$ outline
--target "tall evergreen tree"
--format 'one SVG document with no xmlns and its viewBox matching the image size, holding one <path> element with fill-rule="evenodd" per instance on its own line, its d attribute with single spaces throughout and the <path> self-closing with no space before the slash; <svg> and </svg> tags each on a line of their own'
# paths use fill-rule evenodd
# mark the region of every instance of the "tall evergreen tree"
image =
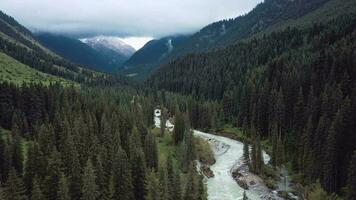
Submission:
<svg viewBox="0 0 356 200">
<path fill-rule="evenodd" d="M 57 200 L 70 200 L 72 199 L 69 192 L 69 187 L 67 179 L 63 173 L 61 173 L 60 176 L 59 182 L 57 190 Z"/>
<path fill-rule="evenodd" d="M 146 135 L 144 145 L 144 149 L 146 160 L 147 166 L 148 168 L 152 168 L 156 170 L 158 169 L 158 151 L 157 147 L 156 140 L 155 136 L 150 133 Z"/>
<path fill-rule="evenodd" d="M 249 148 L 249 144 L 247 143 L 247 139 L 244 139 L 243 146 L 244 144 L 243 149 L 243 156 L 246 164 L 249 165 L 250 163 L 250 155 L 249 150 L 250 152 Z"/>
<path fill-rule="evenodd" d="M 8 179 L 6 183 L 5 184 L 5 199 L 8 200 L 28 200 L 28 198 L 26 194 L 26 190 L 23 182 L 21 178 L 19 177 L 18 176 L 15 169 L 13 167 L 10 171 Z"/>
<path fill-rule="evenodd" d="M 161 137 L 163 137 L 166 129 L 166 123 L 168 115 L 167 111 L 165 107 L 161 106 L 161 112 L 160 121 L 160 125 Z"/>
<path fill-rule="evenodd" d="M 178 144 L 183 140 L 186 129 L 185 125 L 186 125 L 183 114 L 182 114 L 177 105 L 175 116 L 175 125 L 173 133 L 173 138 L 174 144 Z"/>
<path fill-rule="evenodd" d="M 115 161 L 114 161 L 112 174 L 113 174 L 114 197 L 115 200 L 133 200 L 135 199 L 133 191 L 133 183 L 131 171 L 131 166 L 126 154 L 124 150 L 120 149 L 115 157 Z"/>
<path fill-rule="evenodd" d="M 89 158 L 84 169 L 84 173 L 82 177 L 82 195 L 81 199 L 84 200 L 94 200 L 98 199 L 99 194 L 98 187 L 95 181 L 96 181 L 96 175 L 94 169 L 94 168 L 90 159 Z"/>
<path fill-rule="evenodd" d="M 354 151 L 349 167 L 348 175 L 347 190 L 347 200 L 351 200 L 356 199 L 356 151 Z"/>
<path fill-rule="evenodd" d="M 47 175 L 45 178 L 45 190 L 46 198 L 50 200 L 57 200 L 57 194 L 59 186 L 60 178 L 61 173 L 62 175 L 62 163 L 60 153 L 54 148 L 49 158 L 48 163 L 47 171 Z"/>
<path fill-rule="evenodd" d="M 134 190 L 134 194 L 136 199 L 144 199 L 145 195 L 145 183 L 146 169 L 145 156 L 143 152 L 140 148 L 137 148 L 134 157 L 133 161 L 134 160 L 132 168 L 132 173 Z"/>
<path fill-rule="evenodd" d="M 34 177 L 31 191 L 31 200 L 45 200 L 43 193 L 40 186 L 40 185 L 39 181 L 37 177 L 38 176 Z"/>
<path fill-rule="evenodd" d="M 159 189 L 161 189 L 161 185 L 159 179 L 157 175 L 153 170 L 149 170 L 149 171 L 146 176 L 145 181 L 145 189 L 146 191 L 145 200 L 163 200 L 162 197 L 162 192 L 164 192 Z"/>
</svg>

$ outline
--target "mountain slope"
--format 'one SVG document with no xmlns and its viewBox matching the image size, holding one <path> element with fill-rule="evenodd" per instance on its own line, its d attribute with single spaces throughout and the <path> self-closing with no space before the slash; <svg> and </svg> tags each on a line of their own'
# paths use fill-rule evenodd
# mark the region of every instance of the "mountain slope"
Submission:
<svg viewBox="0 0 356 200">
<path fill-rule="evenodd" d="M 29 30 L 28 30 L 11 17 L 0 11 L 0 52 L 18 61 L 14 63 L 21 63 L 30 67 L 35 71 L 40 72 L 62 78 L 79 83 L 90 84 L 104 84 L 108 85 L 120 83 L 127 84 L 132 81 L 125 77 L 104 74 L 89 70 L 84 66 L 80 66 L 64 59 L 59 56 L 40 44 Z M 16 77 L 12 77 L 11 80 L 16 80 Z M 11 75 L 16 76 L 16 74 L 10 73 Z M 16 65 L 12 66 L 16 68 Z M 21 65 L 19 68 L 23 68 Z"/>
<path fill-rule="evenodd" d="M 0 82 L 6 81 L 7 82 L 11 82 L 20 85 L 24 83 L 42 83 L 46 85 L 47 85 L 51 83 L 60 83 L 63 85 L 76 85 L 74 82 L 55 76 L 43 73 L 36 70 L 30 67 L 19 62 L 11 57 L 6 55 L 7 54 L 0 53 Z"/>
<path fill-rule="evenodd" d="M 160 39 L 150 41 L 146 44 L 140 49 L 131 56 L 129 60 L 124 63 L 120 72 L 125 74 L 134 76 L 137 79 L 142 79 L 148 76 L 151 72 L 155 70 L 155 66 L 156 66 L 163 60 L 176 48 L 183 44 L 188 37 L 189 36 L 173 36 L 169 37 L 165 37 Z"/>
<path fill-rule="evenodd" d="M 270 27 L 280 25 L 284 22 L 299 18 L 320 8 L 330 0 L 267 0 L 256 6 L 252 11 L 247 14 L 234 19 L 224 20 L 210 24 L 191 36 L 184 39 L 168 54 L 160 59 L 156 59 L 153 63 L 144 59 L 145 57 L 149 57 L 152 51 L 142 51 L 137 53 L 146 54 L 146 55 L 137 56 L 135 62 L 140 62 L 140 65 L 133 65 L 129 71 L 126 74 L 132 73 L 133 74 L 148 68 L 150 72 L 154 71 L 161 65 L 167 63 L 175 58 L 191 53 L 209 51 L 218 48 L 222 48 L 235 43 L 242 39 L 247 38 L 255 34 L 263 32 Z M 124 65 L 125 67 L 130 66 L 131 59 L 126 63 Z M 137 71 L 133 70 L 134 66 L 138 68 Z M 165 37 L 160 40 L 165 40 Z"/>
<path fill-rule="evenodd" d="M 329 0 L 267 0 L 256 6 L 252 11 L 245 15 L 233 19 L 216 22 L 205 27 L 191 37 L 189 39 L 186 43 L 172 53 L 172 57 L 176 57 L 191 52 L 199 52 L 214 48 L 222 47 L 236 42 L 241 39 L 262 31 L 271 26 L 279 22 L 301 17 L 317 9 Z"/>
<path fill-rule="evenodd" d="M 73 62 L 87 66 L 94 70 L 106 72 L 115 72 L 122 63 L 126 58 L 113 51 L 109 53 L 106 51 L 102 51 L 93 49 L 93 48 L 77 39 L 67 37 L 53 34 L 45 33 L 41 33 L 36 35 L 36 37 L 42 44 L 63 57 Z"/>
</svg>

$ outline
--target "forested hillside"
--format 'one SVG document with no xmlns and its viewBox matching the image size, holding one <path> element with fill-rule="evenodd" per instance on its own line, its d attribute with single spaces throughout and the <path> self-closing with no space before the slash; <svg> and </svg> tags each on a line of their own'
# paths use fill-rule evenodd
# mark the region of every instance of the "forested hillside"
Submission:
<svg viewBox="0 0 356 200">
<path fill-rule="evenodd" d="M 284 30 L 269 34 L 230 46 L 225 49 L 203 54 L 191 54 L 173 61 L 163 67 L 146 82 L 154 88 L 167 90 L 193 96 L 202 100 L 210 99 L 220 102 L 224 122 L 248 129 L 251 137 L 259 136 L 263 139 L 268 139 L 272 147 L 272 162 L 277 166 L 289 162 L 293 169 L 301 175 L 300 180 L 306 184 L 315 182 L 319 180 L 328 192 L 345 193 L 345 187 L 349 195 L 354 195 L 355 184 L 347 180 L 354 180 L 354 169 L 351 164 L 356 138 L 354 133 L 356 116 L 355 86 L 356 80 L 355 44 L 356 33 L 354 28 L 356 24 L 355 13 L 340 16 L 334 19 L 302 28 L 289 27 Z M 190 111 L 211 123 L 209 112 L 212 108 L 199 106 Z M 198 128 L 202 123 L 197 123 Z"/>
<path fill-rule="evenodd" d="M 170 55 L 172 51 L 182 45 L 190 36 L 169 36 L 171 37 L 166 37 L 159 39 L 149 41 L 149 42 L 131 56 L 129 60 L 124 63 L 120 72 L 121 73 L 134 77 L 135 79 L 142 80 L 148 77 L 152 73 L 156 70 L 160 63 Z"/>
<path fill-rule="evenodd" d="M 0 13 L 0 51 L 15 60 L 15 63 L 21 63 L 33 69 L 32 71 L 36 73 L 31 73 L 29 74 L 42 73 L 47 74 L 74 82 L 92 85 L 101 84 L 105 85 L 124 84 L 131 82 L 127 77 L 116 75 L 110 75 L 96 72 L 88 69 L 84 66 L 80 66 L 64 59 L 55 54 L 50 50 L 42 46 L 35 38 L 29 30 L 28 30 L 11 17 L 1 12 Z M 19 66 L 17 70 L 20 71 L 20 74 L 7 73 L 2 75 L 5 76 L 13 75 L 14 77 L 7 78 L 8 81 L 18 79 L 22 74 L 29 73 L 20 70 L 24 67 Z M 28 78 L 35 79 L 36 75 Z M 19 82 L 26 82 L 22 80 Z"/>
<path fill-rule="evenodd" d="M 0 198 L 8 200 L 20 200 L 29 199 L 34 200 L 93 199 L 138 200 L 145 199 L 149 200 L 166 199 L 187 199 L 196 200 L 206 199 L 202 178 L 192 165 L 196 157 L 194 143 L 190 131 L 182 126 L 181 132 L 176 131 L 173 135 L 177 135 L 179 139 L 171 140 L 172 136 L 164 133 L 156 133 L 157 129 L 151 129 L 153 122 L 154 98 L 142 96 L 138 91 L 127 87 L 111 88 L 62 88 L 59 84 L 47 86 L 30 84 L 19 87 L 4 83 L 0 87 L 0 124 L 2 128 L 0 134 Z"/>
</svg>

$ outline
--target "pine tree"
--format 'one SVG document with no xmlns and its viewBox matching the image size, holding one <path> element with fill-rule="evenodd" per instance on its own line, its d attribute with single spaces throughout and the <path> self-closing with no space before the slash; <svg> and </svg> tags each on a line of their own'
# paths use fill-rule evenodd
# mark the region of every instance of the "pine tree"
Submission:
<svg viewBox="0 0 356 200">
<path fill-rule="evenodd" d="M 5 199 L 8 200 L 28 200 L 28 198 L 26 195 L 26 190 L 23 182 L 21 178 L 19 177 L 18 176 L 15 169 L 13 168 L 11 168 L 7 182 L 5 184 Z"/>
<path fill-rule="evenodd" d="M 57 193 L 59 186 L 60 176 L 62 172 L 61 171 L 62 163 L 60 153 L 54 148 L 52 152 L 48 161 L 47 174 L 45 178 L 45 192 L 47 199 L 52 200 L 56 200 L 57 198 Z"/>
<path fill-rule="evenodd" d="M 4 139 L 0 138 L 0 182 L 4 183 L 5 182 L 6 182 L 8 176 L 12 163 L 12 158 L 11 160 L 12 155 L 10 146 L 8 144 Z"/>
<path fill-rule="evenodd" d="M 188 175 L 188 179 L 185 185 L 183 200 L 204 200 L 206 199 L 206 195 L 203 184 L 202 180 L 202 176 L 198 174 L 195 167 L 193 163 L 192 163 L 189 168 Z"/>
<path fill-rule="evenodd" d="M 263 159 L 262 150 L 260 138 L 260 134 L 257 138 L 257 147 L 256 158 L 257 164 L 256 162 L 257 171 L 260 175 L 261 174 L 263 173 L 264 163 Z"/>
<path fill-rule="evenodd" d="M 117 154 L 114 161 L 112 174 L 113 174 L 114 197 L 115 200 L 134 200 L 133 185 L 131 170 L 130 162 L 129 161 L 124 150 L 120 149 Z"/>
<path fill-rule="evenodd" d="M 24 181 L 26 187 L 29 195 L 32 189 L 32 185 L 35 177 L 37 174 L 38 178 L 38 179 L 43 178 L 44 178 L 46 172 L 45 159 L 45 158 L 40 150 L 37 142 L 33 142 L 35 143 L 29 144 L 28 148 L 27 159 L 25 168 Z"/>
<path fill-rule="evenodd" d="M 170 199 L 170 195 L 168 187 L 168 178 L 167 169 L 165 168 L 160 168 L 159 173 L 159 179 L 160 185 L 159 189 L 161 192 L 161 198 L 162 200 L 166 200 Z"/>
<path fill-rule="evenodd" d="M 70 194 L 69 192 L 69 188 L 67 179 L 63 173 L 61 173 L 59 182 L 57 190 L 57 200 L 71 200 Z"/>
<path fill-rule="evenodd" d="M 37 177 L 38 176 L 34 177 L 32 186 L 31 195 L 31 200 L 45 200 L 42 190 L 41 190 L 39 182 Z"/>
<path fill-rule="evenodd" d="M 161 112 L 160 121 L 160 125 L 161 137 L 164 137 L 164 134 L 166 129 L 167 113 L 166 107 L 165 109 L 162 105 L 161 108 Z"/>
<path fill-rule="evenodd" d="M 145 183 L 146 169 L 145 156 L 143 152 L 139 147 L 138 149 L 136 149 L 134 156 L 132 170 L 133 183 L 134 189 L 134 194 L 136 199 L 144 199 L 145 193 Z"/>
<path fill-rule="evenodd" d="M 243 156 L 246 164 L 248 165 L 250 164 L 249 145 L 247 142 L 247 139 L 244 139 L 243 146 L 244 144 L 243 149 L 243 153 L 244 151 Z"/>
<path fill-rule="evenodd" d="M 356 151 L 354 151 L 349 167 L 348 175 L 347 188 L 347 200 L 351 200 L 356 199 Z"/>
<path fill-rule="evenodd" d="M 162 195 L 161 186 L 159 179 L 157 176 L 157 175 L 153 170 L 149 170 L 149 171 L 146 176 L 145 181 L 145 188 L 146 192 L 145 199 L 148 200 L 164 200 L 166 199 L 162 199 Z"/>
<path fill-rule="evenodd" d="M 186 131 L 185 122 L 183 114 L 180 111 L 178 107 L 176 108 L 175 117 L 175 125 L 173 133 L 173 138 L 174 144 L 178 144 L 183 140 L 185 131 Z"/>
<path fill-rule="evenodd" d="M 98 199 L 99 194 L 98 187 L 95 182 L 96 178 L 95 172 L 91 161 L 89 158 L 84 169 L 84 173 L 82 177 L 82 195 L 81 199 L 84 200 L 94 200 Z"/>
<path fill-rule="evenodd" d="M 337 175 L 336 164 L 337 162 L 336 157 L 337 147 L 336 140 L 337 134 L 335 129 L 336 124 L 335 121 L 334 121 L 329 131 L 329 134 L 327 139 L 327 143 L 324 160 L 323 171 L 323 186 L 326 190 L 330 192 L 335 191 L 337 184 Z"/>
<path fill-rule="evenodd" d="M 176 172 L 176 171 L 173 166 L 173 158 L 171 154 L 168 157 L 167 161 L 167 165 L 168 183 L 168 190 L 170 195 L 169 196 L 169 200 L 173 200 L 180 199 L 182 198 L 182 194 L 181 182 L 179 172 Z"/>
<path fill-rule="evenodd" d="M 23 155 L 23 149 L 22 140 L 20 136 L 19 135 L 15 135 L 12 142 L 12 162 L 13 167 L 16 169 L 18 174 L 21 175 L 22 175 L 23 169 L 23 164 L 24 160 Z"/>
<path fill-rule="evenodd" d="M 0 189 L 0 199 L 2 199 L 2 200 L 6 198 L 5 196 L 5 192 L 3 188 L 1 186 Z"/>
<path fill-rule="evenodd" d="M 155 136 L 150 133 L 146 135 L 144 145 L 145 156 L 146 158 L 147 167 L 150 168 L 157 170 L 158 168 L 158 151 L 157 147 L 156 140 Z"/>
</svg>

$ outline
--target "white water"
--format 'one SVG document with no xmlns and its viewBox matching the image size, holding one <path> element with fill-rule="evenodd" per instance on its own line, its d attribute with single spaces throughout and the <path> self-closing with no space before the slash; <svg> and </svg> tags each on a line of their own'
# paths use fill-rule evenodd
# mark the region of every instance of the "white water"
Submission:
<svg viewBox="0 0 356 200">
<path fill-rule="evenodd" d="M 194 130 L 194 135 L 205 139 L 209 141 L 211 145 L 215 155 L 216 163 L 210 167 L 214 174 L 214 177 L 207 179 L 207 186 L 208 200 L 239 200 L 243 198 L 244 189 L 240 187 L 232 177 L 232 171 L 238 167 L 242 165 L 241 159 L 243 155 L 243 145 L 241 142 L 224 137 L 202 132 L 200 131 Z M 251 190 L 246 190 L 246 193 L 249 199 L 253 200 L 257 200 L 261 199 L 258 194 Z M 156 127 L 160 127 L 160 110 L 156 108 L 154 120 Z M 266 163 L 270 160 L 268 155 L 264 153 L 264 159 Z M 173 123 L 172 125 L 168 120 L 165 125 L 173 127 Z"/>
</svg>

